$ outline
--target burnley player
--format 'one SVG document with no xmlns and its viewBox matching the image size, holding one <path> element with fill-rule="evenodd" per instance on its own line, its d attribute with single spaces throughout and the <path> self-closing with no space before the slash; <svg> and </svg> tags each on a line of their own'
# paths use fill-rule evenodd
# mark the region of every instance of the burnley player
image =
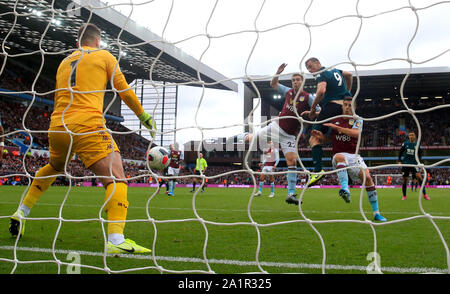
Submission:
<svg viewBox="0 0 450 294">
<path fill-rule="evenodd" d="M 262 167 L 260 178 L 259 189 L 255 196 L 260 196 L 262 193 L 262 191 L 265 180 L 266 175 L 268 175 L 269 179 L 271 192 L 269 196 L 271 198 L 275 196 L 274 192 L 274 177 L 273 172 L 278 164 L 279 162 L 279 153 L 278 149 L 274 146 L 273 142 L 269 141 L 268 144 L 268 150 L 263 154 L 263 158 L 260 164 Z"/>
<path fill-rule="evenodd" d="M 349 72 L 336 69 L 325 70 L 318 59 L 314 57 L 308 59 L 305 63 L 307 70 L 314 75 L 317 85 L 316 95 L 309 114 L 310 119 L 316 119 L 316 121 L 322 121 L 342 114 L 342 106 L 344 98 L 352 96 L 350 92 L 352 85 L 352 74 Z M 314 172 L 308 184 L 308 187 L 313 185 L 323 177 L 324 173 L 322 166 L 322 160 L 323 150 L 319 140 L 313 134 L 318 132 L 313 132 L 310 138 L 310 142 L 314 167 Z M 323 124 L 313 124 L 313 130 L 317 130 L 323 134 L 328 133 L 328 128 Z M 321 108 L 320 114 L 318 114 L 315 109 L 318 104 Z"/>
<path fill-rule="evenodd" d="M 399 152 L 398 161 L 399 164 L 407 164 L 416 165 L 417 163 L 415 155 L 416 153 L 416 147 L 418 143 L 417 140 L 416 135 L 413 131 L 408 134 L 409 139 L 404 142 Z M 401 200 L 406 200 L 406 194 L 407 188 L 408 178 L 410 174 L 421 182 L 423 181 L 423 178 L 418 167 L 409 167 L 405 166 L 401 168 L 402 172 L 403 182 L 402 189 L 403 195 Z M 424 199 L 429 200 L 430 199 L 426 192 L 425 185 L 423 191 L 423 195 Z M 421 159 L 422 154 L 422 150 L 419 144 L 418 149 L 418 158 Z"/>
<path fill-rule="evenodd" d="M 357 142 L 362 129 L 362 120 L 356 120 L 346 117 L 339 117 L 324 125 L 330 128 L 332 144 L 333 160 L 332 158 L 333 167 L 338 170 L 337 174 L 341 187 L 339 194 L 348 204 L 351 200 L 348 182 L 349 175 L 354 182 L 358 179 L 365 182 L 366 191 L 374 216 L 374 220 L 379 221 L 387 221 L 380 213 L 378 205 L 377 192 L 372 178 L 362 157 L 356 153 Z M 342 111 L 344 115 L 353 116 L 351 105 L 352 101 L 352 97 L 348 97 L 343 100 Z M 327 138 L 318 130 L 312 130 L 319 140 L 323 143 Z"/>
<path fill-rule="evenodd" d="M 293 74 L 291 78 L 292 84 L 292 88 L 287 87 L 279 83 L 278 79 L 278 75 L 282 73 L 287 65 L 284 63 L 278 67 L 276 74 L 270 82 L 270 86 L 276 90 L 285 97 L 285 101 L 279 116 L 279 121 L 273 121 L 257 133 L 260 142 L 268 142 L 270 137 L 272 142 L 282 150 L 288 167 L 287 179 L 288 185 L 288 195 L 286 199 L 286 203 L 298 205 L 299 201 L 296 197 L 295 191 L 297 180 L 297 162 L 296 137 L 299 133 L 301 127 L 299 119 L 293 117 L 300 115 L 309 110 L 314 100 L 313 95 L 305 91 L 299 92 L 304 78 L 298 73 Z M 251 142 L 253 134 L 245 133 L 242 138 L 247 142 Z M 240 134 L 237 139 L 241 136 Z"/>
<path fill-rule="evenodd" d="M 171 157 L 170 163 L 168 169 L 168 175 L 171 176 L 178 176 L 181 168 L 180 161 L 181 163 L 181 157 L 182 153 L 176 148 L 175 144 L 170 144 L 169 149 L 170 147 L 170 159 Z M 169 182 L 169 188 L 168 195 L 170 196 L 174 196 L 174 189 L 176 185 L 176 180 L 174 179 L 170 179 Z"/>
</svg>

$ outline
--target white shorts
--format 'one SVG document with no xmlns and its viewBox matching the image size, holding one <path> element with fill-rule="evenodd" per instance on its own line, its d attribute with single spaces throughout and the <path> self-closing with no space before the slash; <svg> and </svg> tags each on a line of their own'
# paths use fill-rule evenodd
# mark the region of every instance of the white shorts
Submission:
<svg viewBox="0 0 450 294">
<path fill-rule="evenodd" d="M 169 166 L 168 169 L 168 173 L 166 174 L 173 176 L 178 176 L 180 171 L 180 169 L 178 168 L 174 168 Z"/>
<path fill-rule="evenodd" d="M 285 156 L 288 152 L 296 152 L 295 144 L 296 142 L 296 136 L 287 134 L 285 131 L 280 128 L 277 122 L 272 122 L 257 132 L 257 135 L 259 139 L 259 149 L 263 150 L 267 149 L 267 141 L 271 141 L 276 145 L 274 146 L 279 146 Z"/>
<path fill-rule="evenodd" d="M 354 181 L 360 180 L 359 176 L 362 170 L 361 168 L 367 168 L 367 167 L 362 157 L 358 154 L 354 154 L 342 152 L 343 153 L 337 153 L 344 155 L 347 167 L 356 167 L 347 169 L 348 174 L 350 178 Z M 335 155 L 336 157 L 336 153 L 333 157 L 332 163 L 334 168 L 336 169 Z"/>
<path fill-rule="evenodd" d="M 272 173 L 274 170 L 274 166 L 265 166 L 263 167 L 261 172 L 264 173 Z"/>
</svg>

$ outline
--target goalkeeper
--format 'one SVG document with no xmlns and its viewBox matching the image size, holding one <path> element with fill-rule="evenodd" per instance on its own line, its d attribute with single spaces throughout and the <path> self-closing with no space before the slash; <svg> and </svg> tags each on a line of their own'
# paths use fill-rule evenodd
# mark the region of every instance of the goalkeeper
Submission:
<svg viewBox="0 0 450 294">
<path fill-rule="evenodd" d="M 101 31 L 95 24 L 83 24 L 78 32 L 78 49 L 64 59 L 59 66 L 56 77 L 56 83 L 55 102 L 49 129 L 49 144 L 50 156 L 49 163 L 43 167 L 37 172 L 29 190 L 19 208 L 12 216 L 9 229 L 12 236 L 23 235 L 25 228 L 25 219 L 34 205 L 55 180 L 57 175 L 62 175 L 69 161 L 76 153 L 85 166 L 98 176 L 105 189 L 105 204 L 104 209 L 107 215 L 108 223 L 108 232 L 107 253 L 111 254 L 120 253 L 146 253 L 151 251 L 124 237 L 124 228 L 129 204 L 127 200 L 127 184 L 122 163 L 120 152 L 114 140 L 105 127 L 103 115 L 104 92 L 108 81 L 119 93 L 120 97 L 126 104 L 138 117 L 144 126 L 149 129 L 152 136 L 156 130 L 154 120 L 144 110 L 133 90 L 129 86 L 119 68 L 116 58 L 106 50 L 100 50 Z"/>
</svg>

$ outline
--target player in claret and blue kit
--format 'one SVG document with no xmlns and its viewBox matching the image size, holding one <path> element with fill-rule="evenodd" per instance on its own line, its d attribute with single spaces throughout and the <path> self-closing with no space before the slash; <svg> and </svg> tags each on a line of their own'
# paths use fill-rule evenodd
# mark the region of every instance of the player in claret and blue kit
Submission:
<svg viewBox="0 0 450 294">
<path fill-rule="evenodd" d="M 365 185 L 366 191 L 374 216 L 374 220 L 379 221 L 387 221 L 379 212 L 377 192 L 372 178 L 362 157 L 356 153 L 358 138 L 361 132 L 363 122 L 359 119 L 356 120 L 348 117 L 339 117 L 323 125 L 331 129 L 326 136 L 317 130 L 313 130 L 316 136 L 320 139 L 321 143 L 331 138 L 333 157 L 332 161 L 334 169 L 338 169 L 337 175 L 341 186 L 339 194 L 348 204 L 351 200 L 351 198 L 348 181 L 350 176 L 353 181 L 360 179 L 363 183 L 365 177 Z M 352 100 L 351 96 L 344 99 L 342 109 L 344 115 L 352 116 L 353 114 L 351 106 Z"/>
<path fill-rule="evenodd" d="M 262 167 L 259 186 L 259 189 L 255 196 L 259 196 L 262 195 L 262 191 L 266 176 L 266 174 L 269 178 L 271 192 L 269 195 L 270 199 L 275 196 L 275 179 L 273 174 L 279 162 L 279 153 L 278 149 L 274 146 L 273 142 L 270 141 L 268 145 L 268 149 L 263 153 L 262 158 L 260 165 Z"/>
<path fill-rule="evenodd" d="M 292 88 L 280 84 L 277 76 L 283 72 L 287 65 L 284 63 L 278 67 L 276 74 L 270 82 L 270 86 L 285 97 L 285 102 L 280 112 L 278 121 L 273 121 L 265 127 L 260 130 L 256 135 L 260 143 L 267 144 L 267 142 L 272 141 L 275 147 L 279 147 L 282 151 L 285 158 L 288 170 L 287 177 L 288 195 L 285 201 L 289 204 L 299 205 L 299 201 L 296 197 L 295 191 L 297 180 L 297 165 L 298 155 L 296 147 L 296 138 L 299 134 L 301 127 L 300 121 L 296 116 L 303 116 L 309 111 L 314 100 L 313 94 L 304 91 L 300 91 L 303 80 L 303 76 L 298 73 L 294 73 L 291 78 L 292 84 Z M 239 141 L 243 140 L 246 142 L 251 142 L 253 134 L 245 133 L 234 137 Z M 317 107 L 316 111 L 320 111 L 320 107 Z"/>
<path fill-rule="evenodd" d="M 171 160 L 169 165 L 167 174 L 170 176 L 179 176 L 179 173 L 181 168 L 182 152 L 176 148 L 176 144 L 172 144 L 169 146 L 170 150 L 170 156 Z M 169 182 L 169 190 L 167 194 L 170 196 L 174 196 L 174 190 L 176 186 L 176 179 L 170 179 Z"/>
</svg>

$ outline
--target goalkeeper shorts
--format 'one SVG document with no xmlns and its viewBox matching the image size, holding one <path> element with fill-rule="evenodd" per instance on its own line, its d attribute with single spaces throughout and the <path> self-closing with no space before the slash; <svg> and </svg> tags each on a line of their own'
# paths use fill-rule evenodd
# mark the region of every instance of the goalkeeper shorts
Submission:
<svg viewBox="0 0 450 294">
<path fill-rule="evenodd" d="M 112 150 L 119 152 L 116 142 L 106 130 L 103 125 L 88 126 L 72 124 L 70 125 L 66 125 L 69 130 L 75 134 L 69 135 L 63 126 L 50 127 L 48 136 L 49 140 L 50 157 L 53 164 L 58 165 L 53 168 L 63 168 L 67 160 L 70 161 L 75 153 L 87 168 L 112 152 Z M 70 155 L 67 159 L 67 155 L 70 150 Z"/>
</svg>

